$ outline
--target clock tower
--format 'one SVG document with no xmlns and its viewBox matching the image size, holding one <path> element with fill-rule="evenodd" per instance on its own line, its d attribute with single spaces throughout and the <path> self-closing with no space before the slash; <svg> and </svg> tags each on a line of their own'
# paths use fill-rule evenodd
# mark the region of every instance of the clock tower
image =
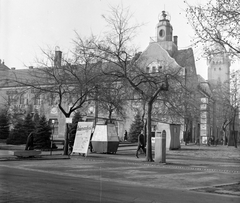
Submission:
<svg viewBox="0 0 240 203">
<path fill-rule="evenodd" d="M 173 56 L 174 52 L 177 51 L 177 36 L 174 36 L 174 42 L 173 39 L 173 35 L 172 37 L 173 32 L 173 28 L 171 24 L 170 23 L 170 15 L 165 12 L 167 11 L 162 11 L 161 15 L 159 15 L 159 21 L 156 28 L 157 34 L 157 42 L 171 55 L 169 56 Z"/>
</svg>

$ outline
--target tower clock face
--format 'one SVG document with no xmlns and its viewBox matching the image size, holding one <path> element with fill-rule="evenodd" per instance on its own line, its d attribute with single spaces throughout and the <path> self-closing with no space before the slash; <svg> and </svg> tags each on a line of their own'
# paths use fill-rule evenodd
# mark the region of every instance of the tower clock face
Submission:
<svg viewBox="0 0 240 203">
<path fill-rule="evenodd" d="M 160 29 L 159 34 L 159 35 L 162 39 L 165 35 L 165 30 L 164 29 Z"/>
</svg>

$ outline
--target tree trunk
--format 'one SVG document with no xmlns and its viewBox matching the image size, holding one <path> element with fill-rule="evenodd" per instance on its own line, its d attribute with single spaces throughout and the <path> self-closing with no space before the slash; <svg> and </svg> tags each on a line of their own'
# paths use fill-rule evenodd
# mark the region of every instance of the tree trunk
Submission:
<svg viewBox="0 0 240 203">
<path fill-rule="evenodd" d="M 152 103 L 154 102 L 150 101 L 147 104 L 148 109 L 147 110 L 147 148 L 146 157 L 146 161 L 151 162 L 153 162 L 152 153 L 152 149 L 151 134 L 151 121 L 152 107 Z"/>
<path fill-rule="evenodd" d="M 65 133 L 65 137 L 64 148 L 64 155 L 68 155 L 68 139 L 69 141 L 68 136 L 68 123 L 66 123 Z"/>
<path fill-rule="evenodd" d="M 236 115 L 236 111 L 234 111 L 233 120 L 233 127 L 232 131 L 233 129 L 233 133 L 234 145 L 236 149 L 237 147 L 237 134 L 235 132 L 235 123 Z"/>
<path fill-rule="evenodd" d="M 227 143 L 227 137 L 226 132 L 227 134 L 226 129 L 223 129 L 223 145 L 226 145 Z"/>
</svg>

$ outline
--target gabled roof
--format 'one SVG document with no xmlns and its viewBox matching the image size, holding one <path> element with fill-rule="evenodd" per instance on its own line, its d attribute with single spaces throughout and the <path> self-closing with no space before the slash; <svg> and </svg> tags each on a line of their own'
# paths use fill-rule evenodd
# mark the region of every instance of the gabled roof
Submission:
<svg viewBox="0 0 240 203">
<path fill-rule="evenodd" d="M 176 62 L 174 58 L 172 58 L 166 50 L 162 48 L 160 44 L 157 42 L 151 42 L 148 47 L 144 50 L 140 56 L 137 61 L 141 63 L 139 64 L 143 66 L 143 67 L 148 65 L 153 62 L 160 61 L 164 61 L 165 63 L 167 62 L 169 67 L 174 68 L 180 68 L 180 65 Z"/>
</svg>

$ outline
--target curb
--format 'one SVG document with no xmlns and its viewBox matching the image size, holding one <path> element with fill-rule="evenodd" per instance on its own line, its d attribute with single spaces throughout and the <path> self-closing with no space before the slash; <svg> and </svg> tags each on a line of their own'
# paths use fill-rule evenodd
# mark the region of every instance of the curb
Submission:
<svg viewBox="0 0 240 203">
<path fill-rule="evenodd" d="M 70 157 L 69 156 L 59 155 L 55 156 L 57 155 L 52 156 L 50 155 L 41 155 L 43 156 L 33 157 L 8 157 L 0 158 L 0 162 L 3 161 L 17 161 L 32 160 L 61 160 L 70 159 Z"/>
</svg>

